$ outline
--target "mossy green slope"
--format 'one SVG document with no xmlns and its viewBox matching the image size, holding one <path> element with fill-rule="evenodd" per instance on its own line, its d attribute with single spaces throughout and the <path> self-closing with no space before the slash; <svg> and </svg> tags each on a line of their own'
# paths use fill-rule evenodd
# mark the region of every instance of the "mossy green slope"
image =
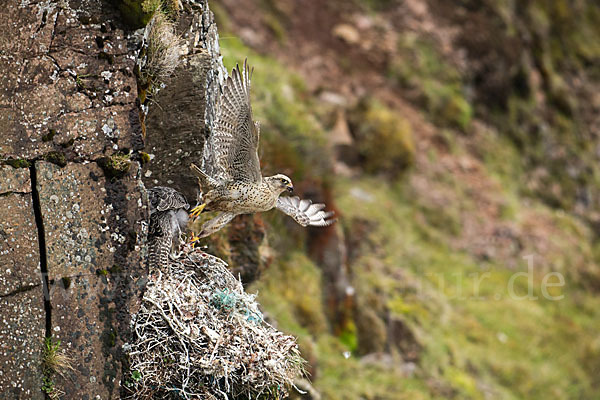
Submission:
<svg viewBox="0 0 600 400">
<path fill-rule="evenodd" d="M 540 216 L 556 229 L 548 233 L 554 261 L 533 273 L 533 300 L 522 298 L 528 294 L 527 277 L 515 279 L 514 294 L 511 298 L 507 285 L 516 272 L 527 272 L 527 260 L 520 258 L 511 266 L 498 257 L 483 259 L 473 252 L 456 245 L 455 238 L 463 233 L 462 215 L 477 207 L 469 186 L 450 172 L 430 178 L 442 189 L 452 191 L 454 198 L 442 207 L 436 207 L 419 198 L 404 177 L 390 182 L 365 174 L 353 179 L 332 176 L 325 133 L 319 120 L 322 113 L 306 93 L 302 80 L 272 58 L 256 54 L 234 38 L 221 41 L 225 64 L 229 69 L 247 57 L 255 70 L 253 78 L 253 105 L 255 118 L 261 121 L 261 158 L 266 172 L 284 171 L 296 181 L 331 185 L 341 215 L 340 224 L 347 236 L 352 236 L 356 220 L 369 220 L 371 228 L 350 268 L 355 295 L 354 319 L 343 333 L 334 336 L 326 316 L 321 270 L 306 254 L 304 230 L 290 230 L 281 214 L 266 214 L 269 243 L 277 255 L 263 277 L 250 288 L 259 292 L 258 299 L 279 328 L 297 336 L 304 356 L 312 366 L 312 382 L 326 399 L 549 399 L 596 399 L 600 384 L 600 339 L 597 328 L 600 317 L 600 298 L 591 294 L 580 271 L 595 263 L 597 253 L 590 230 L 578 219 L 535 198 L 526 198 L 520 178 L 522 171 L 518 145 L 495 133 L 478 138 L 474 143 L 483 161 L 481 175 L 498 186 L 497 195 L 503 199 L 502 221 L 521 226 L 529 215 Z M 448 89 L 441 90 L 457 103 L 449 119 L 433 100 L 425 102 L 425 111 L 434 123 L 456 130 L 466 130 L 471 119 L 471 109 L 453 75 Z M 397 321 L 413 335 L 410 345 L 419 350 L 414 362 L 406 362 L 405 343 L 397 344 L 386 329 L 388 321 Z M 565 296 L 560 302 L 545 298 L 541 288 L 544 274 L 553 270 L 565 276 L 565 286 L 549 288 L 550 296 Z M 361 346 L 369 340 L 388 354 L 384 360 L 361 357 Z M 466 154 L 470 151 L 452 130 L 446 138 L 453 153 Z M 362 330 L 363 317 L 384 324 L 380 337 L 375 337 L 375 324 L 370 332 Z M 355 311 L 358 306 L 373 312 L 368 318 Z M 404 71 L 403 78 L 408 82 L 416 71 Z M 441 156 L 434 151 L 429 156 L 433 162 Z M 446 87 L 436 80 L 431 87 Z M 369 196 L 357 196 L 357 190 Z M 428 96 L 425 84 L 421 90 Z"/>
</svg>

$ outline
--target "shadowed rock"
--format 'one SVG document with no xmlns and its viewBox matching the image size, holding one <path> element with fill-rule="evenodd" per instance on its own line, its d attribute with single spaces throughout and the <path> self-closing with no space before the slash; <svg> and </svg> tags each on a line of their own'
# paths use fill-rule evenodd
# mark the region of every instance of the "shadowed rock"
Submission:
<svg viewBox="0 0 600 400">
<path fill-rule="evenodd" d="M 187 12 L 181 15 L 177 30 L 184 37 L 186 54 L 182 56 L 180 65 L 176 68 L 172 78 L 156 93 L 151 96 L 148 114 L 145 120 L 146 134 L 146 151 L 152 155 L 152 160 L 144 172 L 144 182 L 148 187 L 161 185 L 173 187 L 182 192 L 190 203 L 194 203 L 197 195 L 197 178 L 191 174 L 189 167 L 192 162 L 199 164 L 203 154 L 204 139 L 208 133 L 206 122 L 211 124 L 214 119 L 214 104 L 220 92 L 220 85 L 226 73 L 219 55 L 217 27 L 208 6 L 204 4 L 202 9 L 191 10 L 189 5 L 184 5 Z"/>
</svg>

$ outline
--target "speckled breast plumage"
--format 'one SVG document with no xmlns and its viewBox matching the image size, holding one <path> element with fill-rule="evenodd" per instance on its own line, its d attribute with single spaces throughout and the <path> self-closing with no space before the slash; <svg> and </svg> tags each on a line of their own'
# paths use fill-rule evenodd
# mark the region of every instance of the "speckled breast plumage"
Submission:
<svg viewBox="0 0 600 400">
<path fill-rule="evenodd" d="M 210 210 L 227 211 L 233 211 L 237 213 L 251 213 L 267 211 L 275 207 L 277 199 L 279 194 L 272 191 L 264 181 L 258 183 L 236 182 L 230 182 L 215 190 L 215 196 L 210 205 Z"/>
</svg>

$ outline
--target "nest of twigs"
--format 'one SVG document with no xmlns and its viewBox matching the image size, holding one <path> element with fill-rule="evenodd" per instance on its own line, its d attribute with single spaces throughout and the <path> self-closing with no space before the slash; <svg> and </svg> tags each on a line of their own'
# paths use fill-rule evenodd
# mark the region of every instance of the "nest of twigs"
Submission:
<svg viewBox="0 0 600 400">
<path fill-rule="evenodd" d="M 131 377 L 127 382 L 134 398 L 211 399 L 272 399 L 285 397 L 294 379 L 303 374 L 304 361 L 300 355 L 295 339 L 280 332 L 264 321 L 253 294 L 246 294 L 239 280 L 230 273 L 225 263 L 216 257 L 194 250 L 160 270 L 152 271 L 140 310 L 133 318 L 134 341 L 125 348 L 130 358 Z"/>
</svg>

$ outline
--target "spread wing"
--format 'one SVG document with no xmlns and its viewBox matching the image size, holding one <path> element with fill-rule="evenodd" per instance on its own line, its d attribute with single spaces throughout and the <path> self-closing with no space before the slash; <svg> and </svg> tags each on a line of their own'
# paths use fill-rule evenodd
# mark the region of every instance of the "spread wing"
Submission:
<svg viewBox="0 0 600 400">
<path fill-rule="evenodd" d="M 156 212 L 161 212 L 174 209 L 188 209 L 189 205 L 183 195 L 174 189 L 169 187 L 156 186 L 148 190 L 150 209 L 150 214 L 154 214 Z"/>
<path fill-rule="evenodd" d="M 258 155 L 259 131 L 258 125 L 253 122 L 250 100 L 250 78 L 251 72 L 245 60 L 242 74 L 238 66 L 232 70 L 232 74 L 227 80 L 218 104 L 214 131 L 209 139 L 210 143 L 210 149 L 214 155 L 215 165 L 214 178 L 223 181 L 235 181 L 258 182 L 262 179 Z"/>
<path fill-rule="evenodd" d="M 334 223 L 337 220 L 330 218 L 334 215 L 334 211 L 321 211 L 325 208 L 325 204 L 312 204 L 312 201 L 305 199 L 302 200 L 298 197 L 282 197 L 284 196 L 278 198 L 276 208 L 280 210 L 291 217 L 302 226 L 328 226 Z"/>
</svg>

